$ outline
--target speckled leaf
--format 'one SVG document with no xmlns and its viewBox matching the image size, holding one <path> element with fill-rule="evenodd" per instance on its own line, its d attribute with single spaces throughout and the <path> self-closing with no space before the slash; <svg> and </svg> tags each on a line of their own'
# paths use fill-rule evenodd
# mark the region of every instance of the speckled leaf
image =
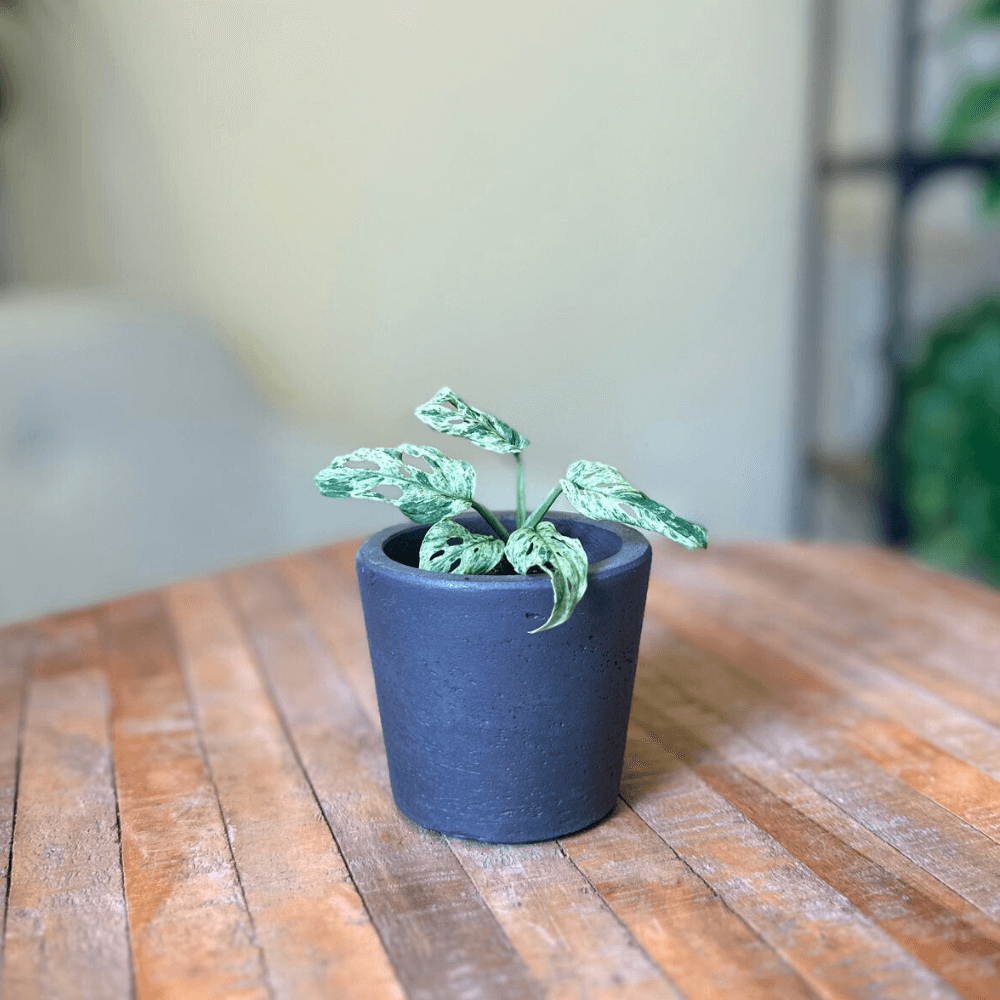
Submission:
<svg viewBox="0 0 1000 1000">
<path fill-rule="evenodd" d="M 570 466 L 561 484 L 569 501 L 578 511 L 596 520 L 611 520 L 662 534 L 688 548 L 707 548 L 707 530 L 680 517 L 627 482 L 615 468 L 598 462 L 577 461 Z"/>
<path fill-rule="evenodd" d="M 338 457 L 315 477 L 316 485 L 325 496 L 337 498 L 355 497 L 382 500 L 398 506 L 406 516 L 417 523 L 426 524 L 460 513 L 471 506 L 475 484 L 475 472 L 470 463 L 450 458 L 433 447 L 402 444 L 396 448 L 360 448 L 349 454 Z M 405 463 L 403 454 L 424 460 L 430 468 L 429 472 Z M 377 491 L 384 487 L 397 487 L 400 493 L 399 497 L 385 496 Z M 367 463 L 376 465 L 375 469 L 352 467 L 348 463 Z"/>
<path fill-rule="evenodd" d="M 484 449 L 499 453 L 515 453 L 524 450 L 530 442 L 507 424 L 495 417 L 469 405 L 448 388 L 444 387 L 427 402 L 416 409 L 415 415 L 438 432 L 465 438 Z"/>
<path fill-rule="evenodd" d="M 419 565 L 420 569 L 459 574 L 477 575 L 486 574 L 496 566 L 504 556 L 505 542 L 498 537 L 473 533 L 458 523 L 445 519 L 433 525 L 424 537 L 420 550 Z"/>
<path fill-rule="evenodd" d="M 534 528 L 522 527 L 511 534 L 506 546 L 507 558 L 518 573 L 525 574 L 532 568 L 538 567 L 549 576 L 553 587 L 554 605 L 550 617 L 540 628 L 533 630 L 532 634 L 558 626 L 569 619 L 586 590 L 587 584 L 588 562 L 584 548 L 579 540 L 562 536 L 551 522 L 542 521 Z"/>
</svg>

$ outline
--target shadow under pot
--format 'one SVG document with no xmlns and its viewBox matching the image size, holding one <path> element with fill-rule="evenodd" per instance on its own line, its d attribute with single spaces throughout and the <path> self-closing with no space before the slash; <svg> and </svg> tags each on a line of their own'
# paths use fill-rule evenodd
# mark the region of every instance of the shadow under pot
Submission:
<svg viewBox="0 0 1000 1000">
<path fill-rule="evenodd" d="M 548 619 L 554 599 L 547 575 L 457 576 L 418 569 L 418 553 L 427 525 L 397 525 L 374 535 L 361 546 L 356 562 L 393 795 L 400 812 L 419 825 L 449 835 L 496 843 L 543 841 L 583 829 L 609 814 L 617 802 L 651 559 L 651 545 L 639 531 L 613 522 L 594 522 L 580 515 L 562 513 L 547 517 L 563 534 L 580 540 L 589 558 L 588 589 L 568 622 L 539 634 L 528 634 Z M 493 533 L 477 514 L 455 518 L 472 531 Z M 499 518 L 509 530 L 515 525 L 512 513 Z"/>
</svg>

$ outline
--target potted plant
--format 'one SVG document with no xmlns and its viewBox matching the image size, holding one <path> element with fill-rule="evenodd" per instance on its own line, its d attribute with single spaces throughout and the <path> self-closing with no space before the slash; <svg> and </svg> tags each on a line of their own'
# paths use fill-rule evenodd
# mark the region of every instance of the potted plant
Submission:
<svg viewBox="0 0 1000 1000">
<path fill-rule="evenodd" d="M 469 405 L 446 387 L 415 411 L 417 417 L 439 432 L 465 438 L 485 449 L 515 457 L 516 510 L 494 513 L 474 500 L 475 469 L 431 447 L 363 448 L 336 458 L 314 478 L 324 496 L 378 499 L 397 505 L 416 525 L 395 526 L 371 536 L 358 551 L 357 569 L 394 799 L 402 812 L 417 824 L 443 833 L 485 841 L 513 843 L 549 839 L 584 828 L 609 814 L 617 800 L 651 557 L 649 542 L 635 527 L 658 532 L 689 548 L 705 548 L 708 534 L 630 485 L 612 466 L 579 460 L 530 516 L 526 509 L 522 453 L 530 442 L 504 422 Z M 548 512 L 560 493 L 583 515 Z"/>
</svg>

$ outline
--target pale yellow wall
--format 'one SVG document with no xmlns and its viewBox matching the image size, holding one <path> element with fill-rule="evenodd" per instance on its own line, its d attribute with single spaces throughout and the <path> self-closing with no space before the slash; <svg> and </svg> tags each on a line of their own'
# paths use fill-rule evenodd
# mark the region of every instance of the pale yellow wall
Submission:
<svg viewBox="0 0 1000 1000">
<path fill-rule="evenodd" d="M 505 417 L 534 439 L 535 468 L 549 476 L 580 456 L 613 462 L 648 491 L 726 536 L 779 534 L 786 524 L 795 273 L 803 161 L 806 0 L 381 2 L 266 4 L 232 0 L 24 0 L 0 30 L 18 79 L 20 101 L 0 135 L 10 266 L 25 284 L 105 284 L 195 304 L 223 325 L 274 400 L 327 427 L 344 447 L 433 440 L 408 414 L 444 383 Z"/>
</svg>

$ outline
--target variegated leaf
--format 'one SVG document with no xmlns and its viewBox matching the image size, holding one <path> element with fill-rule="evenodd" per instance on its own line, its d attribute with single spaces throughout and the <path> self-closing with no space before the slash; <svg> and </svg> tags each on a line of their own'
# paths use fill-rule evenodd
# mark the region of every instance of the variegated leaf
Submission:
<svg viewBox="0 0 1000 1000">
<path fill-rule="evenodd" d="M 578 511 L 596 520 L 612 520 L 636 527 L 660 533 L 690 549 L 707 547 L 707 532 L 705 528 L 681 518 L 666 507 L 635 488 L 614 468 L 603 463 L 588 461 L 577 461 L 570 466 L 561 484 L 569 501 Z"/>
<path fill-rule="evenodd" d="M 569 619 L 586 590 L 587 584 L 588 562 L 584 548 L 579 540 L 562 536 L 551 522 L 542 521 L 534 528 L 522 527 L 511 534 L 506 546 L 507 558 L 518 573 L 524 574 L 536 566 L 548 575 L 552 584 L 554 600 L 553 610 L 548 620 L 532 633 L 556 627 Z"/>
<path fill-rule="evenodd" d="M 415 416 L 439 432 L 464 438 L 484 449 L 499 453 L 517 453 L 527 448 L 530 442 L 507 424 L 495 417 L 469 405 L 448 388 L 444 387 L 427 402 L 416 409 Z"/>
<path fill-rule="evenodd" d="M 504 556 L 505 542 L 498 537 L 473 533 L 457 522 L 446 519 L 433 525 L 423 539 L 420 550 L 419 565 L 420 569 L 451 573 L 475 575 L 486 574 L 496 566 Z"/>
<path fill-rule="evenodd" d="M 417 523 L 426 524 L 460 513 L 471 506 L 475 484 L 475 471 L 470 463 L 450 458 L 433 447 L 402 444 L 396 448 L 360 448 L 349 454 L 338 457 L 315 477 L 316 485 L 325 496 L 337 498 L 357 497 L 387 501 L 399 507 L 406 516 Z M 429 467 L 429 471 L 404 463 L 403 454 L 424 460 Z M 398 497 L 386 496 L 376 491 L 384 487 L 396 487 L 401 492 Z M 352 467 L 348 463 L 368 463 L 376 465 L 375 469 Z"/>
</svg>

